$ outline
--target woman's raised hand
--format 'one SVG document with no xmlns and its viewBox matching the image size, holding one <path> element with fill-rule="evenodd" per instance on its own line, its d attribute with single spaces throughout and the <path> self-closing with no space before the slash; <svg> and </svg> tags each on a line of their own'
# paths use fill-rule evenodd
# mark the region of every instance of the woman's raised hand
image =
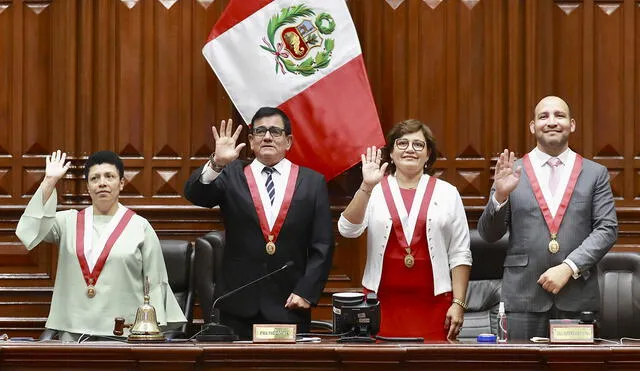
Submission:
<svg viewBox="0 0 640 371">
<path fill-rule="evenodd" d="M 56 182 L 63 177 L 66 173 L 70 166 L 70 162 L 65 163 L 67 154 L 58 150 L 47 156 L 46 159 L 45 177 L 50 179 Z"/>
<path fill-rule="evenodd" d="M 381 149 L 376 149 L 376 146 L 368 147 L 365 154 L 361 154 L 363 181 L 370 189 L 380 182 L 385 173 L 388 163 L 386 162 L 381 165 L 382 157 Z"/>
</svg>

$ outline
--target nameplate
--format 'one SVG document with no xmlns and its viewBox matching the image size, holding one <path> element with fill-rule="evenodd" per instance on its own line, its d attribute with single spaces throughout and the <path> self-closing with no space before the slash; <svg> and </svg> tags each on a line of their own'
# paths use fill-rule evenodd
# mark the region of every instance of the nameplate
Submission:
<svg viewBox="0 0 640 371">
<path fill-rule="evenodd" d="M 295 343 L 296 339 L 296 324 L 253 324 L 253 343 Z"/>
<path fill-rule="evenodd" d="M 593 324 L 589 324 L 569 323 L 561 321 L 556 321 L 550 320 L 550 343 L 594 343 L 594 329 Z"/>
</svg>

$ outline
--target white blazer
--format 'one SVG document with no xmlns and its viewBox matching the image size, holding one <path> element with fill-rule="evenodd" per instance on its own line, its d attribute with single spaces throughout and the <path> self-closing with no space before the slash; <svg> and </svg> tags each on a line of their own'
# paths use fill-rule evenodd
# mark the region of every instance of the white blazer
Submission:
<svg viewBox="0 0 640 371">
<path fill-rule="evenodd" d="M 426 232 L 433 273 L 434 295 L 438 295 L 452 291 L 450 270 L 459 265 L 472 265 L 469 230 L 462 200 L 456 188 L 447 182 L 437 179 L 428 211 L 426 226 Z M 369 227 L 367 233 L 367 258 L 362 283 L 367 289 L 377 292 L 379 287 L 382 272 L 384 255 L 390 233 L 393 233 L 391 216 L 386 204 L 381 185 L 377 184 L 372 191 L 362 225 L 349 222 L 342 214 L 338 222 L 338 230 L 343 237 L 350 238 L 357 238 Z M 420 194 L 420 187 L 425 187 L 429 176 L 424 173 L 416 194 Z M 390 174 L 389 179 L 390 187 L 395 181 Z"/>
</svg>

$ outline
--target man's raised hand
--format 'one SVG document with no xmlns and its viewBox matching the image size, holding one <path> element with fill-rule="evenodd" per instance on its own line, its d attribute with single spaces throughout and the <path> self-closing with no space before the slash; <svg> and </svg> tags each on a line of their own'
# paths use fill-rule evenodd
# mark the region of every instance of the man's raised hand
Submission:
<svg viewBox="0 0 640 371">
<path fill-rule="evenodd" d="M 242 125 L 239 125 L 232 134 L 232 119 L 230 119 L 226 122 L 222 119 L 220 126 L 220 135 L 215 126 L 212 126 L 212 131 L 215 143 L 215 148 L 214 161 L 216 165 L 225 166 L 239 157 L 240 152 L 246 145 L 246 143 L 241 143 L 236 146 L 236 143 L 242 130 Z"/>
<path fill-rule="evenodd" d="M 515 157 L 514 152 L 510 152 L 506 148 L 500 155 L 496 164 L 494 179 L 495 191 L 494 195 L 497 201 L 500 203 L 504 202 L 512 191 L 516 188 L 519 182 L 521 173 L 521 165 L 514 169 Z"/>
</svg>

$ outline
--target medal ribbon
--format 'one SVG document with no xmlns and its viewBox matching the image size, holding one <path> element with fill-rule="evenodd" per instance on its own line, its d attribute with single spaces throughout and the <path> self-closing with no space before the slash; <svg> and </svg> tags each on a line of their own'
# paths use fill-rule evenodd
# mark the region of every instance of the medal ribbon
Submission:
<svg viewBox="0 0 640 371">
<path fill-rule="evenodd" d="M 98 278 L 103 268 L 111 250 L 116 241 L 120 236 L 134 214 L 136 213 L 129 209 L 125 212 L 118 224 L 107 240 L 105 245 L 92 271 L 90 271 L 84 252 L 85 233 L 93 233 L 93 231 L 85 231 L 85 213 L 86 209 L 82 209 L 77 215 L 76 226 L 76 252 L 83 275 L 85 281 L 88 286 L 93 285 L 95 286 Z"/>
<path fill-rule="evenodd" d="M 577 154 L 569 180 L 562 199 L 558 207 L 555 217 L 552 218 L 549 208 L 543 194 L 529 158 L 528 154 L 524 154 L 523 161 L 525 171 L 530 180 L 531 185 L 535 196 L 544 217 L 549 230 L 552 235 L 557 235 L 560 226 L 567 209 L 579 175 L 582 167 L 583 157 Z"/>
<path fill-rule="evenodd" d="M 402 225 L 395 201 L 392 195 L 387 176 L 382 179 L 381 185 L 384 197 L 391 216 L 393 229 L 401 247 L 404 249 L 410 248 L 405 236 L 404 231 L 404 226 Z M 412 237 L 412 241 L 416 239 L 420 232 L 420 229 L 426 225 L 426 219 L 429 207 L 430 201 L 432 197 L 436 182 L 436 178 L 431 176 L 427 185 L 427 188 L 423 196 Z M 414 198 L 414 204 L 416 201 Z"/>
<path fill-rule="evenodd" d="M 260 195 L 257 184 L 250 166 L 245 166 L 244 171 L 252 199 L 256 210 L 263 235 L 266 242 L 270 241 L 269 236 L 273 236 L 273 242 L 276 241 L 282 227 L 290 206 L 294 191 L 298 175 L 299 169 L 298 165 L 292 164 L 282 204 L 272 230 L 269 230 L 268 222 L 262 201 Z"/>
</svg>

